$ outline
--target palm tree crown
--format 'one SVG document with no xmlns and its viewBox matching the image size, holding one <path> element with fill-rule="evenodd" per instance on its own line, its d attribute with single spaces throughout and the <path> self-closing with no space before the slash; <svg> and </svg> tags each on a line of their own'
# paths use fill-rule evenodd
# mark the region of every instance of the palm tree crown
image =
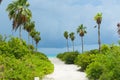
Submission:
<svg viewBox="0 0 120 80">
<path fill-rule="evenodd" d="M 102 13 L 97 13 L 95 17 L 94 16 L 94 20 L 95 20 L 97 24 L 101 24 L 102 18 Z"/>
<path fill-rule="evenodd" d="M 64 36 L 67 40 L 69 36 L 67 31 L 64 32 Z"/>
<path fill-rule="evenodd" d="M 34 21 L 29 21 L 25 23 L 24 28 L 29 34 L 33 29 L 34 29 L 35 25 Z"/>
<path fill-rule="evenodd" d="M 75 38 L 74 33 L 75 32 L 71 32 L 69 35 L 70 38 L 73 42 Z"/>
<path fill-rule="evenodd" d="M 77 34 L 78 32 L 80 36 L 83 37 L 85 33 L 86 34 L 87 33 L 86 29 L 87 28 L 82 25 L 84 24 L 81 24 L 77 29 Z"/>
<path fill-rule="evenodd" d="M 68 40 L 69 36 L 67 31 L 64 32 L 64 37 L 66 38 L 67 42 L 67 50 L 69 53 L 69 49 Z"/>
<path fill-rule="evenodd" d="M 117 31 L 120 36 L 120 23 L 118 23 L 117 26 L 118 27 L 118 31 Z"/>
<path fill-rule="evenodd" d="M 82 46 L 82 54 L 83 52 L 84 45 L 83 42 L 83 38 L 86 33 L 87 33 L 86 29 L 87 28 L 83 26 L 83 25 L 82 23 L 79 27 L 78 25 L 77 32 L 81 38 Z"/>
<path fill-rule="evenodd" d="M 74 32 L 71 32 L 69 35 L 70 38 L 73 44 L 73 53 L 74 51 L 74 38 L 75 40 Z"/>
<path fill-rule="evenodd" d="M 2 1 L 3 0 L 0 0 L 0 5 Z"/>
<path fill-rule="evenodd" d="M 28 33 L 28 45 L 30 42 L 30 38 L 29 40 L 30 32 L 34 29 L 35 25 L 34 21 L 29 21 L 25 23 L 24 28 Z"/>
<path fill-rule="evenodd" d="M 13 21 L 13 25 L 12 29 L 14 30 L 18 30 L 16 29 L 20 28 L 20 38 L 21 36 L 21 26 L 22 26 L 28 21 L 31 19 L 32 15 L 31 11 L 28 9 L 29 5 L 30 4 L 26 1 L 28 0 L 18 0 L 14 1 L 8 5 L 7 9 L 6 10 L 10 13 L 8 14 L 11 21 L 12 20 Z"/>
<path fill-rule="evenodd" d="M 40 33 L 41 32 L 36 32 L 34 38 L 34 39 L 36 43 L 36 50 L 37 52 L 37 47 L 40 40 L 41 40 Z"/>
</svg>

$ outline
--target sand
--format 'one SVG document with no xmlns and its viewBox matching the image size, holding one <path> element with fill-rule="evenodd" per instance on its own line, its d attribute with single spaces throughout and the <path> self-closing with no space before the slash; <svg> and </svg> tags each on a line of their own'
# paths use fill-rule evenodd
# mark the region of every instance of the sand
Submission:
<svg viewBox="0 0 120 80">
<path fill-rule="evenodd" d="M 89 80 L 86 78 L 86 74 L 83 72 L 78 71 L 79 68 L 75 65 L 71 64 L 73 65 L 69 64 L 71 65 L 65 64 L 63 64 L 65 63 L 56 58 L 49 58 L 54 65 L 55 69 L 54 67 L 54 72 L 51 74 L 46 76 L 43 80 Z"/>
</svg>

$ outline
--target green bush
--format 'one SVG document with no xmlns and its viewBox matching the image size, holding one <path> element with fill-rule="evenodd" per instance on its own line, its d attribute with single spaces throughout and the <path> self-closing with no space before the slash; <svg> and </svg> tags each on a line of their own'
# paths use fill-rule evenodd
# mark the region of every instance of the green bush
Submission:
<svg viewBox="0 0 120 80">
<path fill-rule="evenodd" d="M 16 58 L 20 58 L 27 54 L 31 53 L 30 52 L 29 48 L 28 48 L 26 43 L 24 42 L 26 41 L 21 40 L 18 38 L 11 38 L 8 42 L 8 44 L 10 48 L 10 49 L 9 53 L 14 55 Z"/>
<path fill-rule="evenodd" d="M 103 71 L 103 65 L 101 63 L 97 62 L 94 62 L 89 65 L 88 66 L 87 70 L 86 68 L 87 77 L 91 80 L 95 80 L 99 79 L 99 78 Z"/>
<path fill-rule="evenodd" d="M 10 40 L 6 41 L 1 39 L 3 37 L 0 37 L 0 45 L 1 45 L 0 48 L 0 79 L 5 80 L 33 80 L 35 76 L 37 76 L 41 78 L 42 78 L 46 75 L 52 73 L 54 69 L 54 65 L 50 62 L 45 54 L 38 52 L 33 51 L 34 48 L 30 49 L 26 43 L 18 38 L 10 38 Z M 2 65 L 3 68 L 1 68 Z"/>
<path fill-rule="evenodd" d="M 87 53 L 79 54 L 75 60 L 75 64 L 79 66 L 80 67 L 80 71 L 85 71 L 88 65 L 94 61 L 92 60 L 96 57 L 95 56 L 94 54 L 90 54 L 86 52 Z"/>
<path fill-rule="evenodd" d="M 54 67 L 52 63 L 50 62 L 46 56 L 43 56 L 43 54 L 37 53 L 39 54 L 35 54 L 27 55 L 23 58 L 23 62 L 24 60 L 27 66 L 31 71 L 32 72 L 31 75 L 33 77 L 37 76 L 41 78 L 48 74 L 52 73 L 54 69 Z M 28 57 L 29 57 L 29 58 L 28 59 Z M 42 56 L 41 56 L 41 55 L 42 55 Z"/>
<path fill-rule="evenodd" d="M 74 64 L 74 62 L 79 53 L 77 51 L 75 52 L 66 52 L 62 54 L 58 54 L 57 57 L 62 60 L 67 64 Z"/>
<path fill-rule="evenodd" d="M 60 53 L 58 55 L 57 53 L 57 58 L 61 59 L 63 62 L 63 58 L 64 54 Z"/>
<path fill-rule="evenodd" d="M 111 47 L 104 53 L 106 54 L 97 54 L 95 60 L 94 58 L 94 62 L 93 62 L 89 65 L 88 66 L 86 70 L 87 75 L 89 79 L 94 80 L 98 80 L 96 79 L 101 80 L 120 80 L 120 72 L 119 74 L 120 70 L 120 50 L 118 46 L 112 46 L 112 49 Z"/>
</svg>

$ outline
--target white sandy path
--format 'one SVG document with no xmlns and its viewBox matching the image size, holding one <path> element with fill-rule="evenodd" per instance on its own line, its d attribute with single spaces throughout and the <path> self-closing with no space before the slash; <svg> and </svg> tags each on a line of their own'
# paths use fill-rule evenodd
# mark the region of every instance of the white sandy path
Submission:
<svg viewBox="0 0 120 80">
<path fill-rule="evenodd" d="M 44 80 L 89 80 L 86 78 L 86 74 L 84 72 L 76 71 L 79 69 L 76 65 L 72 65 L 64 64 L 65 63 L 56 58 L 49 58 L 54 65 L 55 69 L 54 67 L 54 72 L 51 74 L 46 76 Z"/>
</svg>

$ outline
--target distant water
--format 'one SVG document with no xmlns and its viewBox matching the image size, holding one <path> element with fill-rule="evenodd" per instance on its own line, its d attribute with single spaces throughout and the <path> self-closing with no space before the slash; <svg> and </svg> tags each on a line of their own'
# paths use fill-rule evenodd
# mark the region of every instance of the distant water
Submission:
<svg viewBox="0 0 120 80">
<path fill-rule="evenodd" d="M 56 57 L 58 55 L 56 54 L 44 54 L 48 56 L 46 57 Z"/>
</svg>

